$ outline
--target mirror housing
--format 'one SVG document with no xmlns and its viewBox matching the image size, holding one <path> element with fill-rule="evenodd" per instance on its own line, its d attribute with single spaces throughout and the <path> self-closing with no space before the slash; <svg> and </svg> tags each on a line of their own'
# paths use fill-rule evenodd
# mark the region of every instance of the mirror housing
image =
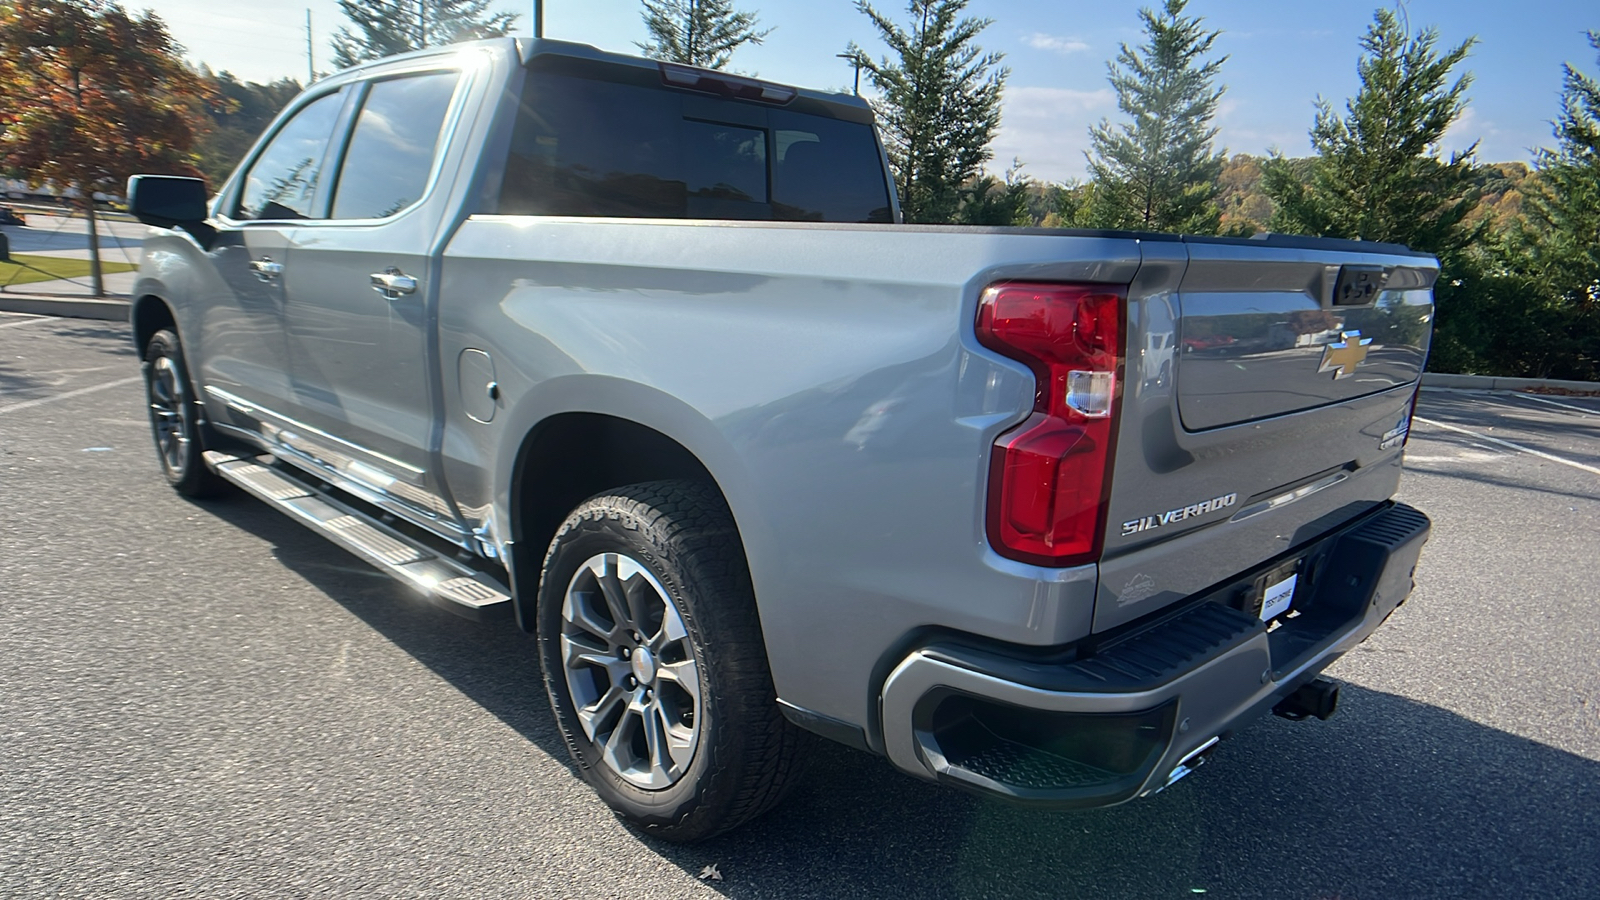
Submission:
<svg viewBox="0 0 1600 900">
<path fill-rule="evenodd" d="M 216 235 L 215 229 L 207 224 L 209 194 L 203 179 L 176 176 L 154 175 L 134 175 L 129 180 L 126 193 L 129 211 L 142 223 L 161 228 L 179 228 L 190 234 L 208 250 Z"/>
</svg>

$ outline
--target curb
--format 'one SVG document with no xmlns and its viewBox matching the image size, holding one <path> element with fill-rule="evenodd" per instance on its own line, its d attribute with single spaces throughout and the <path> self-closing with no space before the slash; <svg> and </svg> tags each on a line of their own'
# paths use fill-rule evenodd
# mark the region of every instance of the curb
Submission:
<svg viewBox="0 0 1600 900">
<path fill-rule="evenodd" d="M 126 299 L 114 297 L 98 298 L 59 295 L 6 293 L 0 292 L 0 311 L 26 314 L 125 322 L 129 320 L 130 303 Z"/>
<path fill-rule="evenodd" d="M 1592 382 L 1533 378 L 1466 375 L 1438 373 L 1424 373 L 1421 384 L 1425 387 L 1489 391 L 1520 391 L 1530 388 L 1552 388 L 1577 391 L 1600 392 L 1600 382 Z"/>
</svg>

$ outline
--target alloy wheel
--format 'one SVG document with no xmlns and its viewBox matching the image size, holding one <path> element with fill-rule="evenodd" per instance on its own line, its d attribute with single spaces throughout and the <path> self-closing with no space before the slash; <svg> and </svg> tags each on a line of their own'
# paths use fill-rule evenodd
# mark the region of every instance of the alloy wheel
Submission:
<svg viewBox="0 0 1600 900">
<path fill-rule="evenodd" d="M 147 382 L 147 393 L 156 448 L 167 468 L 178 477 L 183 474 L 189 443 L 191 439 L 189 422 L 184 411 L 184 398 L 179 372 L 169 356 L 158 356 L 151 364 Z"/>
<path fill-rule="evenodd" d="M 632 785 L 649 790 L 666 789 L 682 779 L 694 757 L 704 719 L 699 669 L 682 617 L 658 579 L 642 565 L 624 554 L 608 553 L 593 556 L 580 566 L 567 587 L 563 605 L 560 645 L 566 683 L 586 737 L 598 748 L 605 765 Z"/>
</svg>

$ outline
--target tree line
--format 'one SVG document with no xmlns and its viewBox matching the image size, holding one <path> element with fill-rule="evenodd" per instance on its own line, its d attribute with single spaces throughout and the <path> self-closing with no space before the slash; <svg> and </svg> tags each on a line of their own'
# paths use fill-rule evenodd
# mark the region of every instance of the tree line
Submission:
<svg viewBox="0 0 1600 900">
<path fill-rule="evenodd" d="M 1538 151 L 1532 170 L 1519 163 L 1484 164 L 1475 147 L 1446 155 L 1440 146 L 1447 132 L 1462 116 L 1474 75 L 1462 68 L 1477 38 L 1442 47 L 1437 28 L 1413 29 L 1398 11 L 1380 7 L 1357 43 L 1358 92 L 1340 107 L 1321 98 L 1309 132 L 1314 155 L 1304 158 L 1234 156 L 1217 147 L 1216 112 L 1226 88 L 1221 80 L 1228 57 L 1213 50 L 1220 33 L 1189 12 L 1189 0 L 1169 0 L 1137 12 L 1145 40 L 1121 46 L 1106 70 L 1121 116 L 1089 128 L 1088 180 L 1042 185 L 1024 176 L 1018 159 L 1000 176 L 984 173 L 999 126 L 1006 79 L 1003 54 L 985 51 L 977 40 L 993 20 L 964 16 L 969 0 L 908 0 L 901 20 L 859 0 L 855 3 L 889 53 L 874 60 L 852 41 L 845 53 L 867 72 L 905 219 L 918 223 L 1122 229 L 1242 236 L 1267 231 L 1403 244 L 1439 257 L 1436 330 L 1430 369 L 1600 381 L 1600 81 L 1568 63 L 1555 124 L 1555 146 Z M 646 18 L 657 41 L 641 49 L 667 59 L 682 42 L 662 39 L 663 32 L 731 35 L 713 64 L 723 66 L 741 43 L 761 40 L 752 14 L 735 12 L 726 0 L 647 0 L 650 7 L 673 6 L 676 16 Z M 1590 32 L 1590 44 L 1600 52 L 1600 32 Z"/>
<path fill-rule="evenodd" d="M 979 41 L 993 20 L 966 15 L 970 0 L 908 0 L 900 16 L 855 0 L 863 25 L 888 51 L 875 58 L 851 40 L 842 53 L 867 77 L 905 219 L 917 223 L 1144 230 L 1244 236 L 1266 231 L 1402 243 L 1441 259 L 1433 370 L 1600 380 L 1600 82 L 1577 65 L 1565 65 L 1552 146 L 1538 151 L 1532 165 L 1481 162 L 1475 148 L 1445 155 L 1440 142 L 1465 111 L 1473 75 L 1463 67 L 1476 39 L 1442 47 L 1436 28 L 1414 28 L 1393 9 L 1380 8 L 1354 46 L 1360 89 L 1340 106 L 1320 98 L 1310 129 L 1312 157 L 1232 155 L 1217 146 L 1216 118 L 1228 57 L 1214 50 L 1220 34 L 1190 10 L 1191 0 L 1166 0 L 1137 12 L 1143 40 L 1121 45 L 1106 70 L 1120 113 L 1089 128 L 1086 180 L 1047 184 L 1027 177 L 1019 159 L 999 174 L 989 172 L 1009 72 L 1002 53 L 985 50 Z M 0 123 L 0 170 L 108 194 L 132 171 L 187 171 L 220 182 L 301 84 L 290 79 L 263 85 L 184 65 L 158 17 L 130 15 L 111 0 L 0 0 Z M 340 67 L 428 46 L 510 32 L 518 16 L 489 11 L 489 0 L 339 0 L 348 22 L 331 40 Z M 731 0 L 641 0 L 645 56 L 709 68 L 727 68 L 739 50 L 773 34 Z M 1588 39 L 1600 52 L 1600 31 Z"/>
</svg>

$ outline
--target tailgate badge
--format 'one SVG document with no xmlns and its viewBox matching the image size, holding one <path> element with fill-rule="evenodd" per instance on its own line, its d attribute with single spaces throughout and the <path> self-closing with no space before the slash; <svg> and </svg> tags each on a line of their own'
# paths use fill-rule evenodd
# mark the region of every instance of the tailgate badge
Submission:
<svg viewBox="0 0 1600 900">
<path fill-rule="evenodd" d="M 1234 506 L 1238 500 L 1237 493 L 1231 493 L 1204 502 L 1168 511 L 1158 515 L 1148 516 L 1124 522 L 1121 527 L 1121 537 L 1128 537 L 1146 531 L 1169 525 Z"/>
<path fill-rule="evenodd" d="M 1366 360 L 1369 352 L 1369 346 L 1374 340 L 1370 338 L 1362 338 L 1359 330 L 1341 332 L 1341 341 L 1325 345 L 1319 372 L 1333 371 L 1335 380 L 1350 377 L 1356 368 Z"/>
</svg>

